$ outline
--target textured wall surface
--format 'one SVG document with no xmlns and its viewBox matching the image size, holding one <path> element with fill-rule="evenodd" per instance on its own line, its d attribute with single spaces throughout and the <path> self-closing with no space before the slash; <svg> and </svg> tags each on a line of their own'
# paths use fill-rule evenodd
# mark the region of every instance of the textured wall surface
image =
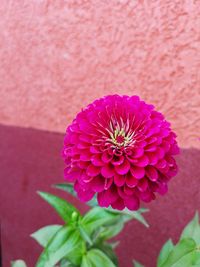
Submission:
<svg viewBox="0 0 200 267">
<path fill-rule="evenodd" d="M 117 92 L 123 94 L 138 94 L 147 101 L 154 103 L 159 110 L 164 112 L 178 134 L 180 143 L 184 147 L 199 147 L 198 134 L 200 130 L 199 110 L 200 102 L 200 0 L 153 0 L 149 1 L 145 0 L 43 0 L 0 0 L 0 88 L 1 92 L 0 105 L 0 122 L 13 125 L 27 126 L 63 132 L 67 123 L 71 120 L 79 109 L 97 97 Z"/>
<path fill-rule="evenodd" d="M 87 208 L 77 200 L 73 199 L 67 194 L 52 189 L 50 185 L 63 181 L 63 163 L 60 157 L 60 150 L 63 140 L 63 135 L 50 133 L 37 130 L 0 126 L 0 138 L 4 140 L 0 145 L 0 160 L 1 164 L 0 173 L 1 178 L 0 181 L 0 209 L 2 236 L 3 267 L 10 267 L 9 260 L 20 258 L 25 259 L 29 267 L 34 267 L 37 258 L 41 251 L 41 248 L 29 235 L 41 227 L 50 224 L 62 223 L 61 221 L 50 206 L 36 194 L 36 190 L 46 191 L 58 194 L 73 203 L 83 211 Z M 128 223 L 125 229 L 118 238 L 121 242 L 117 250 L 120 262 L 119 267 L 132 267 L 132 259 L 134 258 L 143 263 L 147 267 L 155 267 L 156 258 L 162 245 L 171 237 L 175 243 L 180 235 L 181 230 L 194 215 L 195 210 L 199 210 L 200 196 L 199 186 L 200 178 L 200 171 L 199 167 L 200 157 L 200 151 L 196 149 L 182 149 L 180 156 L 178 156 L 179 174 L 169 183 L 169 193 L 164 197 L 158 196 L 158 198 L 149 205 L 144 205 L 150 208 L 150 212 L 145 216 L 150 225 L 149 230 L 136 221 Z"/>
</svg>

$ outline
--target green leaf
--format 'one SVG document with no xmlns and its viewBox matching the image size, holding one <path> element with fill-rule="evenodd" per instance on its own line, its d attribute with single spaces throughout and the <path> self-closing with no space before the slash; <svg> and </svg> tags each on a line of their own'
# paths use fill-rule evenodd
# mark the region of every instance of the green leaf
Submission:
<svg viewBox="0 0 200 267">
<path fill-rule="evenodd" d="M 63 226 L 55 235 L 44 250 L 42 254 L 40 256 L 38 261 L 36 265 L 36 267 L 52 267 L 57 264 L 60 260 L 64 258 L 70 253 L 73 251 L 76 253 L 76 250 L 81 240 L 80 238 L 80 234 L 77 232 L 71 227 L 69 227 Z"/>
<path fill-rule="evenodd" d="M 110 245 L 112 249 L 114 249 L 119 245 L 120 241 L 116 241 L 112 242 L 109 242 L 109 246 Z"/>
<path fill-rule="evenodd" d="M 135 219 L 137 220 L 147 227 L 149 227 L 148 223 L 147 222 L 141 213 L 144 213 L 150 211 L 147 209 L 140 209 L 137 211 L 131 211 L 127 209 L 125 209 L 122 211 L 112 210 L 114 209 L 108 208 L 109 211 L 114 213 L 123 216 L 123 218 L 124 222 L 131 221 L 129 220 Z"/>
<path fill-rule="evenodd" d="M 100 250 L 107 255 L 116 266 L 118 266 L 118 258 L 113 249 L 113 244 L 107 243 L 108 242 L 105 242 L 101 243 L 94 247 Z"/>
<path fill-rule="evenodd" d="M 138 262 L 134 260 L 133 263 L 134 267 L 144 267 L 144 265 L 143 265 Z"/>
<path fill-rule="evenodd" d="M 199 216 L 197 211 L 194 217 L 188 224 L 184 229 L 181 235 L 181 240 L 185 238 L 193 238 L 198 245 L 200 245 L 200 233 Z"/>
<path fill-rule="evenodd" d="M 62 226 L 60 225 L 48 225 L 50 226 L 46 226 L 31 234 L 31 237 L 35 239 L 42 247 L 45 247 L 48 243 L 50 240 L 55 234 Z"/>
<path fill-rule="evenodd" d="M 60 216 L 65 222 L 70 222 L 72 215 L 75 211 L 78 215 L 79 213 L 79 212 L 74 206 L 67 202 L 63 199 L 51 194 L 44 192 L 38 192 L 38 194 L 54 208 Z"/>
<path fill-rule="evenodd" d="M 148 228 L 149 226 L 149 225 L 145 219 L 141 214 L 140 211 L 136 211 L 132 212 L 131 214 L 129 214 L 131 217 L 131 219 L 135 219 L 142 223 L 142 224 Z"/>
<path fill-rule="evenodd" d="M 81 237 L 80 238 L 77 244 L 76 249 L 72 250 L 66 257 L 67 261 L 68 260 L 76 266 L 80 266 L 82 259 L 82 258 L 86 251 L 86 245 L 84 241 L 83 241 Z"/>
<path fill-rule="evenodd" d="M 122 230 L 124 226 L 124 223 L 122 219 L 118 221 L 113 225 L 104 227 L 99 231 L 98 238 L 100 238 L 102 240 L 106 240 L 111 238 L 119 234 Z"/>
<path fill-rule="evenodd" d="M 199 267 L 200 265 L 199 259 L 200 253 L 196 251 L 193 251 L 189 253 L 182 257 L 179 261 L 172 265 L 174 267 L 190 267 L 194 266 Z"/>
<path fill-rule="evenodd" d="M 106 256 L 106 254 L 101 251 L 97 249 L 91 249 L 86 255 L 87 260 L 93 265 L 90 266 L 95 267 L 116 267 L 112 261 Z M 85 266 L 87 266 L 86 264 Z"/>
<path fill-rule="evenodd" d="M 87 213 L 84 216 L 81 220 L 81 224 L 84 228 L 86 232 L 87 232 L 90 236 L 94 230 L 99 230 L 99 227 L 113 224 L 117 222 L 120 218 L 120 216 L 104 209 L 99 207 L 96 207 L 92 209 Z"/>
<path fill-rule="evenodd" d="M 90 259 L 86 256 L 84 256 L 82 260 L 81 267 L 94 267 L 90 261 Z"/>
<path fill-rule="evenodd" d="M 196 249 L 196 244 L 194 240 L 190 238 L 186 238 L 188 239 L 184 239 L 179 242 L 170 253 L 167 258 L 165 262 L 161 265 L 159 267 L 179 267 L 177 266 L 184 267 L 188 267 L 191 265 L 187 266 L 181 266 L 178 264 L 184 260 L 181 259 L 187 255 L 195 251 Z M 190 256 L 191 255 L 187 256 L 190 257 Z"/>
<path fill-rule="evenodd" d="M 60 267 L 77 267 L 74 265 L 70 262 L 66 260 L 62 260 L 60 264 Z"/>
<path fill-rule="evenodd" d="M 85 242 L 87 242 L 91 247 L 93 244 L 93 242 L 90 237 L 85 230 L 83 226 L 79 223 L 78 228 L 82 237 Z"/>
<path fill-rule="evenodd" d="M 171 251 L 173 250 L 174 246 L 171 239 L 169 239 L 164 245 L 161 250 L 157 261 L 157 265 L 158 267 L 162 265 L 167 259 Z"/>
<path fill-rule="evenodd" d="M 12 267 L 27 267 L 26 263 L 22 260 L 15 260 L 17 261 L 12 261 L 11 264 Z"/>
</svg>

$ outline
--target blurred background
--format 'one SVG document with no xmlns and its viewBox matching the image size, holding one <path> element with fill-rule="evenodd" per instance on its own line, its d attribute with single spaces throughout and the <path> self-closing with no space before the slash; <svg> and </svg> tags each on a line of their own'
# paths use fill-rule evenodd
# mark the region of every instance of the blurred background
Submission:
<svg viewBox="0 0 200 267">
<path fill-rule="evenodd" d="M 29 235 L 37 229 L 47 224 L 61 223 L 49 206 L 36 194 L 36 190 L 56 192 L 50 185 L 63 181 L 63 163 L 60 155 L 65 129 L 79 110 L 95 99 L 104 95 L 113 94 L 139 95 L 144 100 L 155 105 L 156 109 L 163 112 L 177 134 L 182 153 L 177 158 L 180 171 L 170 184 L 168 196 L 160 197 L 148 206 L 151 211 L 146 217 L 151 226 L 149 230 L 135 222 L 130 222 L 120 236 L 121 242 L 117 250 L 120 261 L 120 267 L 131 267 L 133 257 L 148 267 L 155 267 L 156 258 L 162 244 L 170 237 L 176 241 L 183 227 L 194 214 L 195 210 L 200 210 L 200 172 L 199 168 L 200 156 L 200 10 L 200 0 L 194 0 L 81 0 L 0 0 L 0 7 L 0 167 L 0 212 L 2 263 L 3 267 L 9 267 L 11 259 L 24 258 L 29 267 L 33 267 L 41 249 Z M 58 192 L 58 194 L 75 204 L 84 211 L 88 208 L 65 193 Z"/>
</svg>

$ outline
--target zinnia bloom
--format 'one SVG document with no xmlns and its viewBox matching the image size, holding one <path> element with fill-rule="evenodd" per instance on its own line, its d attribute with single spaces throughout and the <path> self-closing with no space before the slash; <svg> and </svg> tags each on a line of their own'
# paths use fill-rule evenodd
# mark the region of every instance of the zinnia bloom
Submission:
<svg viewBox="0 0 200 267">
<path fill-rule="evenodd" d="M 96 194 L 99 205 L 103 207 L 113 206 L 112 208 L 121 210 L 126 207 L 131 210 L 137 210 L 140 205 L 140 201 L 149 202 L 154 199 L 156 192 L 163 194 L 167 192 L 167 183 L 177 172 L 177 166 L 173 156 L 179 153 L 175 134 L 170 128 L 170 123 L 166 121 L 164 117 L 161 113 L 154 110 L 154 106 L 141 101 L 138 96 L 127 96 L 111 95 L 99 99 L 90 104 L 78 114 L 66 131 L 64 142 L 63 156 L 67 166 L 64 173 L 66 180 L 74 183 L 74 188 L 80 200 L 87 202 Z"/>
</svg>

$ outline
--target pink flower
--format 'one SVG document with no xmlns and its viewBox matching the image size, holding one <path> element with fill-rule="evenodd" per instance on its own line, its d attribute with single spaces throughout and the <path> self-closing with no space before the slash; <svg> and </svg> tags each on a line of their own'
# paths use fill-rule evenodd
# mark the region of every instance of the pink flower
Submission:
<svg viewBox="0 0 200 267">
<path fill-rule="evenodd" d="M 64 141 L 63 157 L 67 166 L 64 172 L 66 180 L 74 183 L 74 188 L 81 201 L 90 201 L 96 193 L 99 206 L 105 207 L 112 206 L 112 208 L 121 210 L 126 207 L 131 210 L 137 210 L 140 205 L 140 201 L 149 202 L 155 198 L 155 192 L 162 194 L 167 193 L 167 183 L 177 172 L 177 165 L 172 155 L 179 154 L 179 149 L 177 145 L 175 133 L 170 128 L 170 123 L 166 121 L 162 114 L 154 110 L 154 106 L 141 101 L 138 96 L 128 96 L 110 95 L 97 100 L 90 104 L 78 114 L 72 123 L 67 129 Z"/>
</svg>

